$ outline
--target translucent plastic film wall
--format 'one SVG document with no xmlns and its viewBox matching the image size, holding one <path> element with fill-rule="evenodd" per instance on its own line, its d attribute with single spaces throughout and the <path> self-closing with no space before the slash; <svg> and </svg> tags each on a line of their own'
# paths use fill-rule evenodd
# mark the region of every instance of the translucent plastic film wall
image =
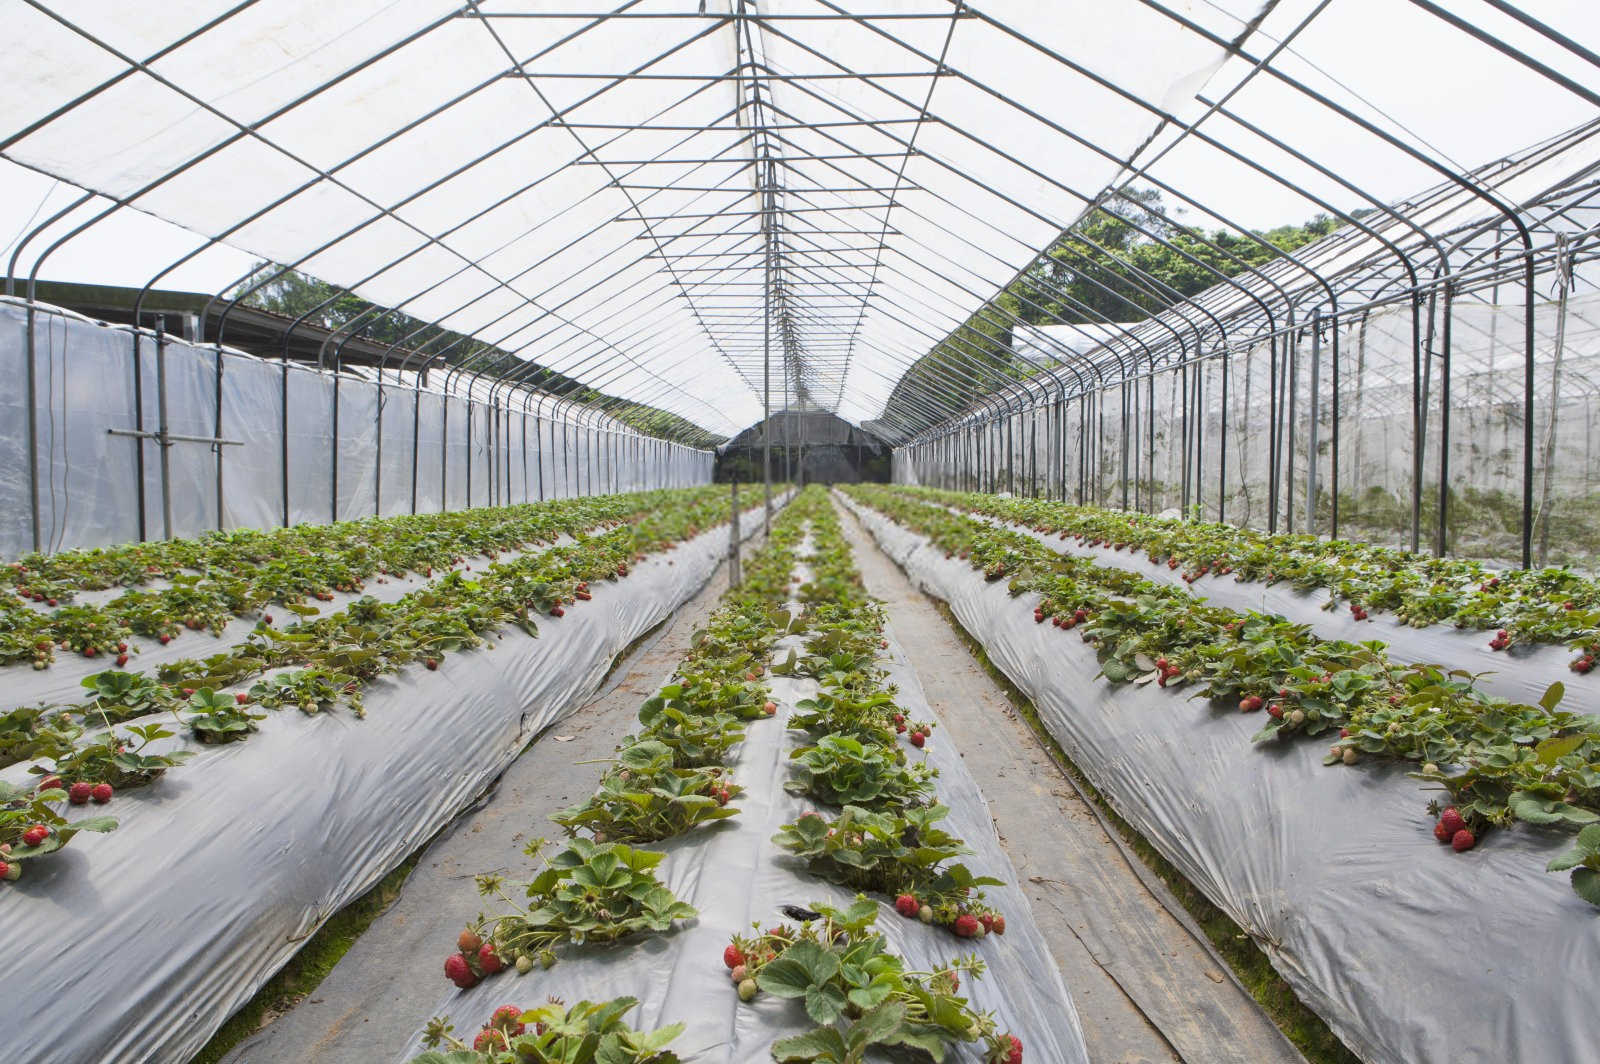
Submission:
<svg viewBox="0 0 1600 1064">
<path fill-rule="evenodd" d="M 582 425 L 535 408 L 527 393 L 509 392 L 492 401 L 332 373 L 96 323 L 40 306 L 33 313 L 31 362 L 28 307 L 20 302 L 0 302 L 0 373 L 8 385 L 0 394 L 0 557 L 169 536 L 187 536 L 210 530 L 338 520 L 697 484 L 710 481 L 714 454 L 632 432 L 609 418 Z M 164 427 L 169 441 L 164 448 L 155 436 Z"/>
<path fill-rule="evenodd" d="M 1043 395 L 1017 416 L 954 426 L 895 453 L 895 480 L 956 489 L 1009 492 L 1159 513 L 1173 512 L 1265 529 L 1332 534 L 1364 540 L 1516 564 L 1520 553 L 1525 409 L 1524 310 L 1522 306 L 1440 298 L 1413 310 L 1406 304 L 1371 310 L 1183 365 L 1157 370 L 1063 402 Z M 1590 291 L 1573 297 L 1557 282 L 1535 309 L 1532 563 L 1594 567 L 1600 559 L 1600 297 Z M 1414 325 L 1427 357 L 1414 363 Z"/>
</svg>

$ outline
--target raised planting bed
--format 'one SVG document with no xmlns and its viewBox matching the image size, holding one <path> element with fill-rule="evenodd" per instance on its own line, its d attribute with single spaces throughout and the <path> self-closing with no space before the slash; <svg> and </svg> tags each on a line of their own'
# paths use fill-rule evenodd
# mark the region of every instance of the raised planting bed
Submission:
<svg viewBox="0 0 1600 1064">
<path fill-rule="evenodd" d="M 533 869 L 536 898 L 494 875 L 480 878 L 486 917 L 440 948 L 447 974 L 460 988 L 443 993 L 432 1022 L 420 1025 L 406 1059 L 452 1025 L 456 1042 L 469 1047 L 503 1004 L 545 999 L 638 999 L 627 1021 L 639 1030 L 678 1029 L 671 1051 L 694 1061 L 856 1060 L 865 1046 L 898 1045 L 899 1059 L 986 1062 L 1087 1060 L 1072 1004 L 996 837 L 984 802 L 957 751 L 941 741 L 924 697 L 884 625 L 881 608 L 863 593 L 824 493 L 811 488 L 775 522 L 772 548 L 750 564 L 746 585 L 728 595 L 666 687 L 641 708 L 641 731 L 625 741 L 594 798 L 574 810 L 619 809 L 618 786 L 636 783 L 637 753 L 647 743 L 665 744 L 681 767 L 714 770 L 717 813 L 625 850 L 610 840 L 618 819 L 597 823 L 571 809 L 560 816 L 579 837 L 545 847 Z M 918 905 L 856 890 L 819 877 L 822 865 L 784 845 L 799 826 L 849 815 L 832 802 L 849 798 L 860 808 L 856 826 L 871 835 L 867 817 L 923 813 L 956 838 L 958 854 L 913 853 L 904 839 L 844 840 L 858 853 L 906 857 L 903 883 L 920 892 Z M 561 894 L 577 867 L 628 894 L 625 878 L 649 874 L 634 895 L 655 897 L 659 927 L 639 924 L 630 907 L 598 901 L 606 914 L 580 912 L 583 899 Z M 864 749 L 856 765 L 805 759 L 827 739 L 849 735 Z M 967 893 L 948 874 L 956 861 L 1001 883 Z M 928 786 L 878 788 L 866 777 L 917 779 Z M 616 935 L 618 919 L 630 922 L 628 935 Z M 494 1056 L 460 1057 L 487 1064 Z"/>
<path fill-rule="evenodd" d="M 1128 574 L 1099 578 L 1031 541 L 934 508 L 903 510 L 890 492 L 853 491 L 852 509 L 913 582 L 944 601 L 995 662 L 1034 703 L 1048 731 L 1123 817 L 1254 939 L 1301 998 L 1364 1060 L 1390 1062 L 1574 1059 L 1597 1034 L 1593 1010 L 1585 1004 L 1600 941 L 1596 910 L 1546 865 L 1573 848 L 1572 830 L 1528 822 L 1526 805 L 1497 825 L 1467 807 L 1476 835 L 1462 851 L 1434 840 L 1443 818 L 1435 812 L 1468 782 L 1483 779 L 1485 807 L 1506 808 L 1490 777 L 1443 760 L 1430 772 L 1367 725 L 1390 710 L 1410 743 L 1434 705 L 1481 706 L 1486 728 L 1502 722 L 1495 700 L 1479 701 L 1449 677 L 1386 665 L 1377 649 L 1355 668 L 1296 672 L 1360 650 L 1294 642 L 1295 628 L 1249 619 L 1215 662 L 1218 643 L 1183 641 L 1195 628 L 1231 623 L 1223 610 L 1131 593 Z M 1260 709 L 1232 680 L 1262 681 L 1259 642 L 1282 635 L 1291 690 L 1266 692 Z M 1500 744 L 1517 764 L 1538 760 L 1540 738 L 1514 734 L 1501 742 L 1451 747 L 1479 755 Z M 1390 684 L 1414 681 L 1397 707 L 1389 703 Z M 1581 776 L 1571 749 L 1550 760 Z M 1152 653 L 1148 639 L 1171 639 L 1174 655 Z M 1321 732 L 1313 743 L 1299 738 L 1309 722 Z M 904 527 L 863 503 L 894 511 Z M 1566 718 L 1575 735 L 1584 735 L 1581 718 Z M 1277 728 L 1297 710 L 1303 715 L 1292 728 Z"/>
<path fill-rule="evenodd" d="M 489 560 L 684 500 L 717 498 L 717 488 L 700 487 L 318 525 L 209 534 L 201 537 L 24 556 L 0 569 L 12 591 L 0 594 L 0 665 L 29 664 L 41 671 L 60 661 L 77 662 L 76 676 L 138 661 L 140 654 L 153 653 L 168 661 L 182 654 L 166 651 L 192 631 L 222 637 L 242 619 L 247 629 L 277 610 L 282 623 L 319 613 L 318 603 L 345 601 L 409 578 L 428 579 L 472 559 Z"/>
<path fill-rule="evenodd" d="M 618 654 L 701 588 L 727 552 L 728 535 L 709 502 L 665 509 L 639 525 L 607 532 L 651 553 L 628 555 L 626 576 L 591 580 L 586 596 L 565 607 L 552 598 L 533 636 L 498 613 L 447 653 L 417 647 L 361 682 L 366 720 L 348 712 L 268 713 L 247 742 L 205 744 L 183 736 L 158 741 L 156 749 L 193 755 L 131 796 L 119 793 L 108 809 L 121 824 L 116 831 L 29 863 L 21 880 L 0 885 L 0 933 L 13 974 L 0 1011 L 0 1032 L 9 1060 L 186 1061 L 331 914 L 369 888 L 477 797 L 531 739 L 589 697 Z M 540 570 L 572 582 L 583 563 L 616 564 L 601 536 L 571 554 L 565 571 Z M 468 597 L 497 584 L 487 572 L 453 578 Z M 33 777 L 19 764 L 0 774 L 10 781 Z M 515 578 L 521 558 L 495 575 Z M 527 590 L 529 603 L 551 591 Z"/>
<path fill-rule="evenodd" d="M 1411 661 L 1450 660 L 1475 672 L 1494 672 L 1487 682 L 1506 697 L 1529 697 L 1529 686 L 1591 674 L 1600 655 L 1600 581 L 1558 567 L 1525 571 L 1491 569 L 1470 560 L 1432 557 L 1363 543 L 1325 540 L 1302 534 L 1269 534 L 1224 524 L 1185 521 L 1042 500 L 918 489 L 901 489 L 911 496 L 1009 523 L 1074 552 L 1169 582 L 1183 582 L 1220 604 L 1282 614 L 1330 638 L 1383 639 L 1393 655 Z"/>
</svg>

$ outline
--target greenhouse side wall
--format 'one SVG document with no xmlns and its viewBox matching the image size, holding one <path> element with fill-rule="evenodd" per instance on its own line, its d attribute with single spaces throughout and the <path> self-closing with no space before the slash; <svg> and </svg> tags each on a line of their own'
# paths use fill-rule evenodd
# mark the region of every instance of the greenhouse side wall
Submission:
<svg viewBox="0 0 1600 1064">
<path fill-rule="evenodd" d="M 640 434 L 604 417 L 597 427 L 539 413 L 527 393 L 502 391 L 494 402 L 402 384 L 386 384 L 165 337 L 159 359 L 155 334 L 135 330 L 90 321 L 40 304 L 33 316 L 33 374 L 29 374 L 28 309 L 22 302 L 0 301 L 0 377 L 9 385 L 0 396 L 0 556 L 196 534 L 210 530 L 312 523 L 708 483 L 714 454 Z M 160 444 L 130 434 L 160 427 L 164 395 L 167 433 L 183 438 L 167 445 L 165 493 Z M 30 476 L 30 432 L 34 438 L 38 528 L 33 527 L 35 478 Z"/>
<path fill-rule="evenodd" d="M 1177 366 L 1138 374 L 1089 395 L 1057 394 L 1036 379 L 1016 409 L 1005 416 L 941 426 L 895 452 L 893 480 L 902 483 L 1043 497 L 1157 513 L 1175 511 L 1260 529 L 1329 534 L 1337 483 L 1339 536 L 1402 547 L 1413 546 L 1413 496 L 1421 516 L 1414 543 L 1425 552 L 1438 546 L 1441 483 L 1449 484 L 1444 533 L 1446 553 L 1515 566 L 1520 560 L 1524 474 L 1524 309 L 1519 305 L 1433 299 L 1413 311 L 1405 304 L 1358 313 L 1313 337 L 1310 327 Z M 1532 563 L 1594 568 L 1600 558 L 1600 295 L 1564 296 L 1551 276 L 1542 276 L 1540 291 L 1556 288 L 1557 298 L 1536 302 L 1534 314 Z M 1430 354 L 1414 379 L 1413 342 Z M 1419 445 L 1413 402 L 1425 411 Z"/>
</svg>

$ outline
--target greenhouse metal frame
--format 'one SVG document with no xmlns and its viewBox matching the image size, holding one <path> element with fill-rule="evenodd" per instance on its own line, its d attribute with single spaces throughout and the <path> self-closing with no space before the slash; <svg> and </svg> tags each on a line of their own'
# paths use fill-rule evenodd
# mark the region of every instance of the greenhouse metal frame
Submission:
<svg viewBox="0 0 1600 1064">
<path fill-rule="evenodd" d="M 1351 353 L 1373 316 L 1397 315 L 1398 426 L 1407 423 L 1408 468 L 1385 470 L 1410 510 L 1400 536 L 1412 548 L 1448 549 L 1463 305 L 1487 306 L 1521 374 L 1486 399 L 1515 423 L 1517 462 L 1499 475 L 1521 506 L 1515 558 L 1529 566 L 1554 464 L 1538 437 L 1556 432 L 1546 351 L 1566 345 L 1569 305 L 1586 297 L 1595 250 L 1596 51 L 1566 30 L 1504 0 L 1397 5 L 1413 22 L 1519 75 L 1530 108 L 1581 108 L 1569 131 L 1485 165 L 1463 166 L 1300 52 L 1349 0 L 1211 3 L 1187 12 L 1160 2 L 973 5 L 961 0 L 895 0 L 858 12 L 827 0 L 627 1 L 608 10 L 526 10 L 495 3 L 362 5 L 338 15 L 273 0 L 177 4 L 139 19 L 18 0 L 9 84 L 17 104 L 0 155 L 85 190 L 20 238 L 8 264 L 7 292 L 20 298 L 28 425 L 24 468 L 33 547 L 66 546 L 38 501 L 55 475 L 40 443 L 37 278 L 58 250 L 125 211 L 143 211 L 193 230 L 197 246 L 148 279 L 144 291 L 220 244 L 281 264 L 277 273 L 224 288 L 210 430 L 183 435 L 137 398 L 131 423 L 96 426 L 131 440 L 138 467 L 137 536 L 175 531 L 145 513 L 173 491 L 164 466 L 173 444 L 200 442 L 215 451 L 214 524 L 231 525 L 222 480 L 233 439 L 222 416 L 222 353 L 231 308 L 275 277 L 299 269 L 457 338 L 413 351 L 399 341 L 377 370 L 375 512 L 381 512 L 384 375 L 419 392 L 425 372 L 443 370 L 442 394 L 468 400 L 466 469 L 495 501 L 544 496 L 545 463 L 515 484 L 513 411 L 585 438 L 586 455 L 658 447 L 613 417 L 624 402 L 654 406 L 727 435 L 778 408 L 821 406 L 866 421 L 895 442 L 897 479 L 1039 494 L 1341 535 L 1341 490 L 1352 484 Z M 1217 283 L 1187 298 L 1107 246 L 1078 264 L 1087 283 L 1110 295 L 1129 282 L 1166 309 L 1119 322 L 1039 279 L 1025 316 L 992 302 L 1081 219 L 1112 211 Z M 1290 193 L 1342 224 L 1331 236 L 1257 266 L 1128 193 L 1148 186 L 1247 243 L 1266 243 L 1168 172 L 1184 154 Z M 1403 203 L 1369 191 L 1305 133 L 1305 119 L 1331 124 L 1433 183 Z M 328 513 L 344 518 L 369 505 L 339 498 L 340 353 L 369 316 L 350 321 L 317 368 L 331 378 Z M 238 81 L 227 61 L 269 22 L 298 44 L 270 86 Z M 998 359 L 962 323 L 985 307 L 1033 362 L 1027 375 Z M 289 367 L 284 341 L 276 519 L 292 523 Z M 560 452 L 569 491 L 593 491 L 604 458 L 575 456 L 553 427 L 535 441 Z M 539 367 L 615 397 L 592 403 L 523 386 Z M 490 376 L 450 353 L 470 338 L 526 361 Z M 134 328 L 127 340 L 136 391 L 170 339 Z M 1075 351 L 1039 322 L 1103 326 L 1101 342 Z M 1239 406 L 1233 375 L 1259 358 L 1268 383 Z M 481 402 L 493 442 L 475 474 L 470 432 Z M 1162 62 L 1143 66 L 1108 53 L 1116 39 L 1136 39 Z M 1266 92 L 1298 120 L 1253 116 L 1252 102 Z M 89 142 L 116 115 L 120 154 Z M 1565 367 L 1569 387 L 1591 387 L 1580 357 Z M 1266 423 L 1264 438 L 1229 438 L 1243 420 Z M 1224 272 L 1178 243 L 1179 238 L 1237 267 Z M 449 70 L 448 89 L 424 88 L 425 69 Z M 66 56 L 83 60 L 71 78 L 46 76 Z M 709 455 L 699 451 L 684 476 L 709 476 Z M 422 443 L 412 431 L 412 509 Z M 1237 501 L 1255 487 L 1266 505 Z"/>
</svg>

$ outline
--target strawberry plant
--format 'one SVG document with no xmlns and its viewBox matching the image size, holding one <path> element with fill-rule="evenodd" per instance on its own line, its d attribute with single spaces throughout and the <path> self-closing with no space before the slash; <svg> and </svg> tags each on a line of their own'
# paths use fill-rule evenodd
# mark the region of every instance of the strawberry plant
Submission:
<svg viewBox="0 0 1600 1064">
<path fill-rule="evenodd" d="M 1001 884 L 997 879 L 972 874 L 965 866 L 950 859 L 970 852 L 962 841 L 936 825 L 949 813 L 942 804 L 882 813 L 847 804 L 839 817 L 831 821 L 811 812 L 782 827 L 773 842 L 806 861 L 812 873 L 852 889 L 872 891 L 893 896 L 908 894 L 922 899 L 933 910 L 930 922 L 955 930 L 957 921 L 962 915 L 986 912 L 976 888 Z"/>
<path fill-rule="evenodd" d="M 111 724 L 174 708 L 178 701 L 168 687 L 141 673 L 130 673 L 117 670 L 109 670 L 83 678 L 80 684 L 92 693 L 91 699 L 77 710 L 86 719 Z"/>
<path fill-rule="evenodd" d="M 476 978 L 499 971 L 503 960 L 538 959 L 547 965 L 555 963 L 554 947 L 561 944 L 611 943 L 634 934 L 666 932 L 675 920 L 692 919 L 698 911 L 678 899 L 656 877 L 654 871 L 665 855 L 614 843 L 598 843 L 579 837 L 571 839 L 521 891 L 528 901 L 520 904 L 506 893 L 504 880 L 493 874 L 478 877 L 478 890 L 484 897 L 495 895 L 513 911 L 478 921 L 488 932 L 478 947 L 452 954 L 450 959 L 465 958 L 467 972 Z M 526 851 L 536 857 L 546 843 L 538 839 Z M 484 948 L 496 959 L 485 965 Z M 447 974 L 461 966 L 447 962 Z"/>
<path fill-rule="evenodd" d="M 872 690 L 871 674 L 835 672 L 820 677 L 822 687 L 815 696 L 798 701 L 789 726 L 814 734 L 848 736 L 865 743 L 892 745 L 895 740 L 895 716 L 900 715 L 892 697 L 886 692 Z"/>
<path fill-rule="evenodd" d="M 675 768 L 673 750 L 659 741 L 642 741 L 622 748 L 612 769 L 603 776 L 598 791 L 585 801 L 551 817 L 571 836 L 581 828 L 590 830 L 597 842 L 649 842 L 676 836 L 700 824 L 734 816 L 739 811 L 728 803 L 742 791 L 721 767 Z"/>
<path fill-rule="evenodd" d="M 1592 905 L 1600 906 L 1600 825 L 1591 824 L 1579 831 L 1574 849 L 1550 861 L 1546 869 L 1551 872 L 1570 871 L 1572 888 L 1581 897 Z"/>
<path fill-rule="evenodd" d="M 80 831 L 107 832 L 115 829 L 118 823 L 112 817 L 101 816 L 68 821 L 55 808 L 68 797 L 68 792 L 59 786 L 47 786 L 37 790 L 0 781 L 0 865 L 6 866 L 0 873 L 0 883 L 20 879 L 25 862 L 53 853 L 66 846 Z"/>
<path fill-rule="evenodd" d="M 46 668 L 51 660 L 54 645 L 53 634 L 44 616 L 35 610 L 8 602 L 0 604 L 0 666 L 30 662 L 36 670 Z"/>
<path fill-rule="evenodd" d="M 216 692 L 209 688 L 201 688 L 188 699 L 186 707 L 195 713 L 186 721 L 199 741 L 209 744 L 219 744 L 242 740 L 258 729 L 256 722 L 266 715 L 250 713 L 234 696 Z"/>
<path fill-rule="evenodd" d="M 513 1006 L 502 1006 L 468 1044 L 452 1037 L 452 1026 L 440 1018 L 430 1021 L 423 1042 L 431 1050 L 413 1059 L 411 1064 L 680 1064 L 680 1058 L 665 1048 L 682 1033 L 683 1025 L 676 1024 L 647 1033 L 631 1029 L 622 1018 L 638 1004 L 635 998 L 622 997 L 599 1003 L 583 1001 L 569 1007 L 554 999 L 542 1006 L 525 1011 Z"/>
<path fill-rule="evenodd" d="M 785 786 L 790 792 L 807 796 L 826 805 L 837 806 L 853 805 L 880 810 L 925 804 L 931 796 L 936 771 L 924 762 L 908 765 L 905 753 L 895 747 L 863 742 L 845 734 L 828 734 L 820 738 L 815 745 L 796 749 L 791 755 L 791 767 L 794 777 Z"/>
<path fill-rule="evenodd" d="M 83 729 L 65 716 L 44 706 L 18 708 L 0 715 L 0 767 L 27 760 L 59 758 L 70 754 Z"/>
<path fill-rule="evenodd" d="M 878 906 L 860 897 L 844 911 L 818 905 L 818 920 L 796 930 L 782 927 L 748 936 L 735 936 L 729 949 L 738 963 L 732 972 L 741 1000 L 751 1001 L 759 992 L 801 1003 L 814 1029 L 775 1042 L 772 1052 L 775 1061 L 827 1064 L 861 1064 L 872 1049 L 909 1051 L 936 1060 L 944 1059 L 951 1045 L 978 1043 L 986 1045 L 986 1059 L 1005 1061 L 1018 1041 L 998 1031 L 993 1015 L 976 1011 L 958 994 L 961 978 L 980 979 L 986 966 L 974 955 L 928 972 L 909 970 L 899 956 L 888 951 L 884 937 L 871 931 Z"/>
<path fill-rule="evenodd" d="M 360 693 L 361 682 L 357 676 L 325 667 L 314 667 L 282 671 L 262 679 L 248 689 L 249 701 L 266 709 L 297 708 L 308 716 L 329 710 L 346 703 L 358 718 L 365 718 L 365 712 Z"/>
<path fill-rule="evenodd" d="M 129 725 L 123 734 L 107 732 L 76 748 L 68 755 L 56 758 L 52 770 L 35 765 L 29 771 L 46 776 L 53 775 L 68 780 L 84 780 L 110 783 L 118 790 L 150 784 L 170 768 L 178 766 L 194 755 L 188 751 L 176 751 L 166 754 L 146 753 L 152 743 L 173 737 L 176 733 L 159 724 Z"/>
<path fill-rule="evenodd" d="M 723 763 L 728 753 L 745 735 L 745 726 L 741 719 L 731 714 L 720 712 L 700 714 L 663 701 L 651 699 L 640 709 L 639 719 L 644 726 L 638 736 L 626 737 L 625 742 L 648 740 L 661 743 L 671 750 L 675 767 L 686 769 Z"/>
</svg>

